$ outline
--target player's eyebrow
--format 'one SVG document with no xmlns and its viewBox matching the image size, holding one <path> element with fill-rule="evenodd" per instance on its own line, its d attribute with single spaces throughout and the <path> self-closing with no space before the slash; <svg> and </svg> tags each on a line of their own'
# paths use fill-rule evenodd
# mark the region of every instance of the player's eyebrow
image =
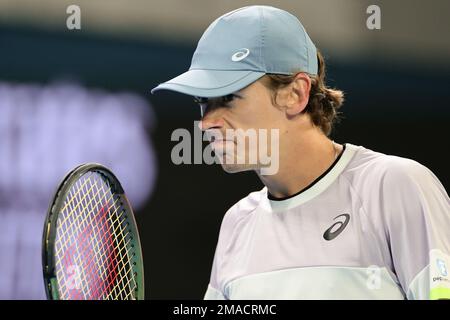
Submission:
<svg viewBox="0 0 450 320">
<path fill-rule="evenodd" d="M 194 102 L 198 103 L 199 104 L 208 104 L 216 102 L 214 101 L 219 101 L 223 103 L 227 103 L 231 96 L 233 96 L 239 99 L 243 99 L 245 98 L 241 93 L 241 91 L 239 91 L 223 96 L 211 98 L 199 97 L 194 97 Z"/>
</svg>

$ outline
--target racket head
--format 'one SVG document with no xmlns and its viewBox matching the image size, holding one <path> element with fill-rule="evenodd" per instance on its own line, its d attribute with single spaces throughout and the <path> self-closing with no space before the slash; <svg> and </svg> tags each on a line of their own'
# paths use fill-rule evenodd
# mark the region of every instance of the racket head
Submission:
<svg viewBox="0 0 450 320">
<path fill-rule="evenodd" d="M 50 204 L 44 226 L 42 248 L 43 272 L 47 298 L 54 300 L 88 300 L 125 299 L 144 300 L 144 276 L 142 252 L 138 230 L 132 208 L 118 179 L 108 168 L 96 163 L 87 163 L 77 167 L 67 174 L 59 185 Z"/>
</svg>

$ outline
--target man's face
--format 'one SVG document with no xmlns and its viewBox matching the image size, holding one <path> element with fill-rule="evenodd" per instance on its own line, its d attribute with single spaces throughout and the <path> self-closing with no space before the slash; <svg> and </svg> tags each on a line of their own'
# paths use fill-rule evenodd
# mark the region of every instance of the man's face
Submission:
<svg viewBox="0 0 450 320">
<path fill-rule="evenodd" d="M 200 124 L 200 128 L 205 131 L 215 153 L 226 172 L 236 172 L 250 170 L 258 170 L 269 165 L 268 160 L 274 161 L 279 159 L 268 159 L 269 155 L 273 157 L 274 153 L 278 156 L 278 152 L 274 151 L 275 146 L 278 151 L 279 130 L 283 129 L 284 112 L 272 104 L 271 93 L 262 83 L 262 79 L 229 96 L 208 99 L 206 103 L 200 103 L 202 111 L 202 118 Z"/>
</svg>

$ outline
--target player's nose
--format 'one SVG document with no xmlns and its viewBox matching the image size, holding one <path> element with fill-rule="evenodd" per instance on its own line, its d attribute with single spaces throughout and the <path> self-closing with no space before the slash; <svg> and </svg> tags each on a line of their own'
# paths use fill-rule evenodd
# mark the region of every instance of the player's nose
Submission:
<svg viewBox="0 0 450 320">
<path fill-rule="evenodd" d="M 210 112 L 206 114 L 205 114 L 201 120 L 200 120 L 198 125 L 199 129 L 203 131 L 208 130 L 214 128 L 222 128 L 224 124 L 223 118 L 221 117 L 219 112 Z"/>
</svg>

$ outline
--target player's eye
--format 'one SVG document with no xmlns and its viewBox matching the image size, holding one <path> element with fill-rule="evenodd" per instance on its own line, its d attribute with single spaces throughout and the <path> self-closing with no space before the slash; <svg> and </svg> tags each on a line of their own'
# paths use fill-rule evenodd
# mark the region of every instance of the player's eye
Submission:
<svg viewBox="0 0 450 320">
<path fill-rule="evenodd" d="M 210 99 L 201 97 L 194 97 L 194 102 L 200 105 L 201 117 L 203 117 L 208 109 L 215 108 L 223 106 L 228 107 L 230 107 L 230 103 L 236 98 L 240 98 L 238 95 L 234 94 L 231 94 L 217 98 Z"/>
<path fill-rule="evenodd" d="M 222 97 L 222 101 L 225 105 L 226 104 L 234 100 L 237 96 L 234 94 L 230 94 Z"/>
</svg>

